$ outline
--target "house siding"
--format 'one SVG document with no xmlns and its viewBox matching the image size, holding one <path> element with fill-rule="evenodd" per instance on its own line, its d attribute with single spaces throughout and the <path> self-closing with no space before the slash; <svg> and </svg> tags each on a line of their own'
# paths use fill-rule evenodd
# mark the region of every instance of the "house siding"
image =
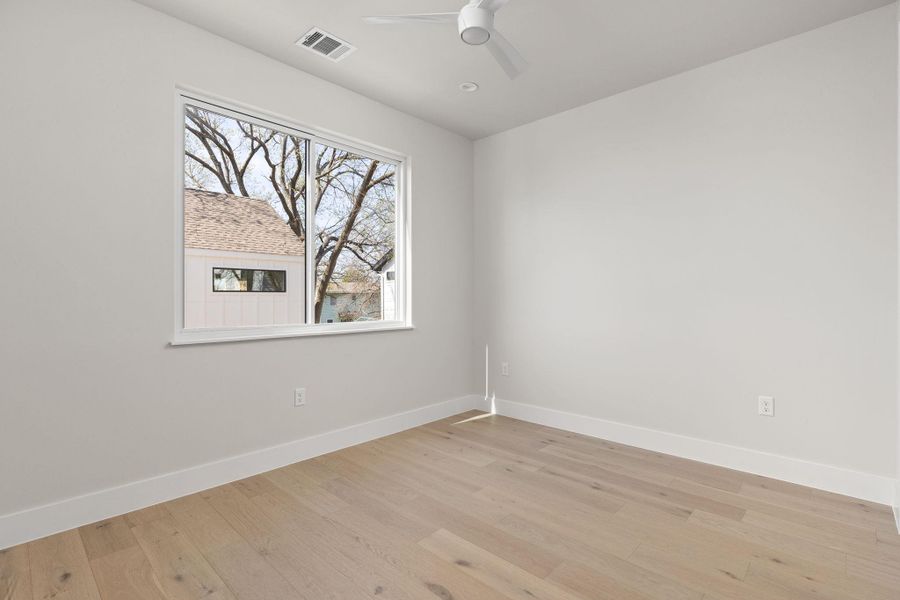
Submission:
<svg viewBox="0 0 900 600">
<path fill-rule="evenodd" d="M 185 248 L 184 290 L 185 294 L 184 319 L 186 329 L 300 324 L 304 323 L 305 309 L 304 256 L 285 256 Z M 212 272 L 215 267 L 231 268 L 284 270 L 286 274 L 286 292 L 212 292 Z"/>
</svg>

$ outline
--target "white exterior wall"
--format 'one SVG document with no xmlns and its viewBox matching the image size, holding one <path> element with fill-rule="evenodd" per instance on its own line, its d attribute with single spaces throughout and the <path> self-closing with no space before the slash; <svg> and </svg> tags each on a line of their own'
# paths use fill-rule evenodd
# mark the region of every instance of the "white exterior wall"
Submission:
<svg viewBox="0 0 900 600">
<path fill-rule="evenodd" d="M 290 256 L 220 251 L 185 248 L 185 329 L 223 327 L 259 326 L 303 323 L 305 312 L 305 269 L 303 256 Z M 282 270 L 286 272 L 286 292 L 213 292 L 212 287 L 212 272 L 215 267 L 228 268 Z"/>
<path fill-rule="evenodd" d="M 382 299 L 381 303 L 383 320 L 396 320 L 396 315 L 395 309 L 396 305 L 396 280 L 388 280 L 384 274 L 382 276 Z"/>
<path fill-rule="evenodd" d="M 381 316 L 382 320 L 392 320 L 396 319 L 396 280 L 389 280 L 387 276 L 389 272 L 396 274 L 394 261 L 390 261 L 384 268 L 380 274 L 381 294 Z"/>
</svg>

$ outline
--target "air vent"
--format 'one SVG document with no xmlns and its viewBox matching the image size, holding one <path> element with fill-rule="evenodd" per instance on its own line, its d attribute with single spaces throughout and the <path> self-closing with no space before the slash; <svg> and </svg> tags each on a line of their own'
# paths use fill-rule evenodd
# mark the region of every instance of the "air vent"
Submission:
<svg viewBox="0 0 900 600">
<path fill-rule="evenodd" d="M 318 28 L 313 28 L 297 41 L 296 45 L 303 47 L 315 53 L 328 58 L 334 61 L 340 61 L 357 49 L 345 41 Z"/>
</svg>

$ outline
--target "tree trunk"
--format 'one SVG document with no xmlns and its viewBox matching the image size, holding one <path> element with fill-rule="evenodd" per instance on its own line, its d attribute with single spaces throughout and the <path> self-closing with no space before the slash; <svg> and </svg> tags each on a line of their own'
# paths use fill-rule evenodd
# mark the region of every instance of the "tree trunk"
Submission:
<svg viewBox="0 0 900 600">
<path fill-rule="evenodd" d="M 380 162 L 372 160 L 354 199 L 354 204 L 335 246 L 330 255 L 321 279 L 318 283 L 315 296 L 315 324 L 320 321 L 322 309 L 326 291 L 334 272 L 338 260 L 349 238 L 366 197 L 371 187 L 373 178 Z"/>
</svg>

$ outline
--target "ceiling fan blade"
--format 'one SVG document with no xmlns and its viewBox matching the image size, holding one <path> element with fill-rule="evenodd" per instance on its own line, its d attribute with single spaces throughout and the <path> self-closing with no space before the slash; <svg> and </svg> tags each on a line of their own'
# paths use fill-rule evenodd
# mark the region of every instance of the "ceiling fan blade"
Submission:
<svg viewBox="0 0 900 600">
<path fill-rule="evenodd" d="M 510 1 L 508 0 L 473 0 L 472 4 L 480 8 L 486 9 L 492 12 L 496 12 L 504 6 Z"/>
<path fill-rule="evenodd" d="M 458 17 L 458 13 L 430 13 L 426 14 L 392 15 L 386 16 L 371 16 L 363 17 L 364 21 L 370 24 L 382 25 L 405 24 L 440 24 L 457 23 Z"/>
<path fill-rule="evenodd" d="M 493 30 L 489 40 L 486 45 L 491 54 L 510 79 L 514 79 L 528 68 L 528 63 L 509 41 L 499 31 Z"/>
</svg>

